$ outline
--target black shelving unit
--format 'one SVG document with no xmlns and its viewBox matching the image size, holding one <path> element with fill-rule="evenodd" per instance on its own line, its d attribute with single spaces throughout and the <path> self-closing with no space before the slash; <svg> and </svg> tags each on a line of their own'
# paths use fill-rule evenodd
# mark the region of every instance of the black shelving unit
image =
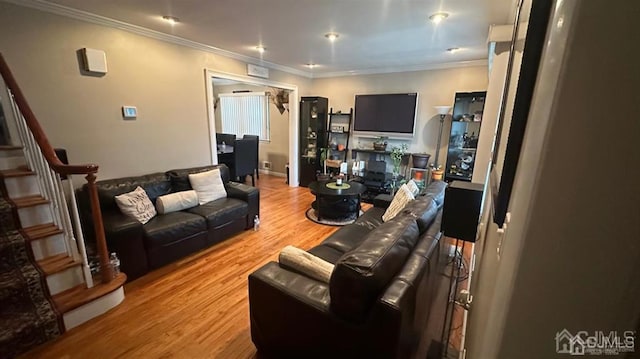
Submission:
<svg viewBox="0 0 640 359">
<path fill-rule="evenodd" d="M 450 181 L 454 180 L 471 181 L 475 167 L 476 153 L 478 144 L 478 140 L 482 122 L 482 116 L 485 102 L 486 92 L 468 92 L 466 93 L 456 93 L 453 111 L 451 129 L 448 144 L 447 158 L 445 170 L 445 180 Z"/>
<path fill-rule="evenodd" d="M 327 130 L 327 141 L 328 147 L 327 160 L 327 167 L 334 168 L 339 168 L 340 163 L 347 161 L 347 154 L 349 150 L 349 142 L 353 116 L 353 107 L 347 114 L 340 111 L 334 113 L 331 107 L 329 114 L 329 122 Z"/>
<path fill-rule="evenodd" d="M 312 182 L 316 180 L 316 175 L 317 171 L 322 171 L 322 149 L 327 148 L 327 131 L 328 99 L 323 97 L 302 97 L 300 104 L 300 125 L 299 148 L 300 163 L 299 168 L 299 182 L 300 186 L 306 187 Z"/>
</svg>

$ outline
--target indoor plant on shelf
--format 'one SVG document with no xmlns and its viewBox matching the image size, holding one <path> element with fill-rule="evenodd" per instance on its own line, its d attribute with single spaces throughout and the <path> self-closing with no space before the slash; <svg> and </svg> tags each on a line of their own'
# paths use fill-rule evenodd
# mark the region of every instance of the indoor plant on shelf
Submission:
<svg viewBox="0 0 640 359">
<path fill-rule="evenodd" d="M 442 180 L 443 178 L 444 171 L 442 167 L 442 165 L 435 166 L 434 163 L 430 163 L 429 166 L 431 174 L 431 178 L 434 180 Z"/>
<path fill-rule="evenodd" d="M 388 137 L 386 136 L 379 136 L 374 140 L 373 144 L 374 150 L 379 151 L 385 151 L 386 149 Z"/>
<path fill-rule="evenodd" d="M 327 172 L 327 167 L 326 162 L 327 160 L 328 148 L 320 148 L 320 160 L 322 164 L 323 171 L 321 174 L 318 170 L 318 172 L 316 176 L 317 181 L 326 181 L 330 180 L 331 176 Z"/>
<path fill-rule="evenodd" d="M 400 168 L 403 158 L 406 154 L 406 150 L 408 149 L 408 145 L 407 144 L 403 144 L 400 146 L 395 146 L 392 148 L 390 156 L 392 160 L 393 164 L 393 175 L 397 178 L 400 172 Z"/>
</svg>

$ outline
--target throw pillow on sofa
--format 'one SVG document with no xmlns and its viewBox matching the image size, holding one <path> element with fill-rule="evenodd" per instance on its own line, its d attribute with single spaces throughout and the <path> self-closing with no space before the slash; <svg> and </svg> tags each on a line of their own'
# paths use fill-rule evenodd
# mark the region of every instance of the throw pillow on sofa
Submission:
<svg viewBox="0 0 640 359">
<path fill-rule="evenodd" d="M 416 182 L 412 179 L 406 183 L 408 188 L 412 193 L 414 197 L 414 198 L 418 196 L 420 192 L 420 188 L 417 186 Z"/>
<path fill-rule="evenodd" d="M 197 194 L 199 204 L 201 205 L 215 200 L 228 197 L 224 186 L 219 169 L 214 169 L 214 170 L 188 175 L 191 186 Z"/>
<path fill-rule="evenodd" d="M 279 253 L 279 263 L 285 266 L 293 269 L 314 279 L 321 281 L 325 283 L 329 283 L 331 275 L 334 269 L 334 265 L 314 255 L 296 247 L 288 245 Z"/>
<path fill-rule="evenodd" d="M 138 186 L 134 191 L 120 195 L 115 196 L 115 202 L 122 212 L 124 214 L 135 219 L 144 225 L 150 220 L 157 215 L 156 210 L 144 189 L 142 187 Z"/>
<path fill-rule="evenodd" d="M 403 184 L 398 190 L 393 199 L 391 203 L 385 212 L 382 217 L 383 222 L 386 222 L 394 218 L 397 214 L 401 212 L 404 207 L 410 202 L 416 198 L 414 196 L 406 184 Z"/>
<path fill-rule="evenodd" d="M 157 212 L 161 214 L 169 213 L 179 211 L 197 206 L 199 203 L 197 193 L 193 190 L 188 191 L 184 191 L 173 193 L 167 195 L 161 196 L 157 198 L 156 203 Z"/>
</svg>

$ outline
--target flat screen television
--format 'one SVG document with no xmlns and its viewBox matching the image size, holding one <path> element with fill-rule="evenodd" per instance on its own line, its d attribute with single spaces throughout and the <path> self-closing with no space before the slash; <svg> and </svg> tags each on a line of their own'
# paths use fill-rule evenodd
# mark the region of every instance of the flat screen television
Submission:
<svg viewBox="0 0 640 359">
<path fill-rule="evenodd" d="M 412 139 L 414 135 L 418 93 L 401 93 L 399 94 L 385 94 L 355 95 L 355 101 L 353 134 L 360 136 L 388 136 L 389 138 L 404 139 Z"/>
</svg>

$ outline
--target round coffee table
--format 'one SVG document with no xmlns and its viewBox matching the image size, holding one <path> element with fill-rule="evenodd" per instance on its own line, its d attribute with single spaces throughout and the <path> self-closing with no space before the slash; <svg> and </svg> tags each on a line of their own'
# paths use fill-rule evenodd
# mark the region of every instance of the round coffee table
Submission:
<svg viewBox="0 0 640 359">
<path fill-rule="evenodd" d="M 316 181 L 309 184 L 309 188 L 312 194 L 316 195 L 316 200 L 312 203 L 312 207 L 316 210 L 317 217 L 320 221 L 323 218 L 330 219 L 343 220 L 354 219 L 358 217 L 360 210 L 360 195 L 366 191 L 366 186 L 356 182 L 347 182 L 341 186 L 335 185 L 335 181 Z"/>
</svg>

